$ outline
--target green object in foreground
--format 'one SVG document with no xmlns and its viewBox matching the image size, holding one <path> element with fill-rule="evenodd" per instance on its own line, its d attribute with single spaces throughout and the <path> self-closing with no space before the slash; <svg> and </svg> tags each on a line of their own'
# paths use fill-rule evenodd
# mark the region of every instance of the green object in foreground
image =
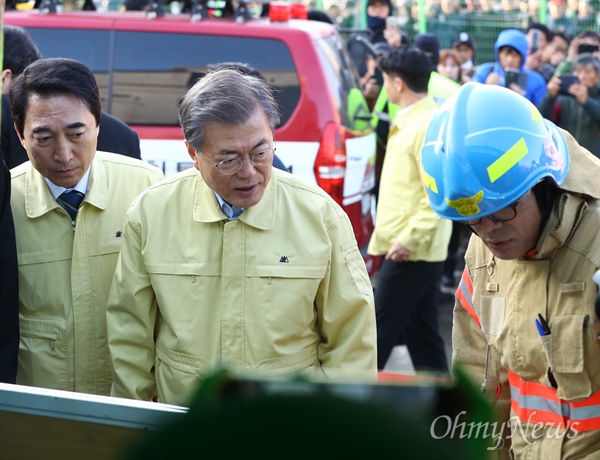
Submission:
<svg viewBox="0 0 600 460">
<path fill-rule="evenodd" d="M 322 458 L 374 458 L 383 454 L 389 458 L 401 458 L 488 459 L 490 452 L 485 449 L 491 444 L 491 439 L 461 439 L 437 435 L 432 429 L 432 421 L 442 422 L 458 417 L 463 409 L 461 422 L 486 423 L 492 418 L 491 406 L 468 381 L 459 375 L 456 385 L 425 386 L 371 385 L 336 383 L 316 383 L 303 380 L 277 381 L 239 380 L 233 378 L 225 371 L 220 371 L 203 380 L 187 414 L 182 415 L 176 423 L 157 433 L 150 433 L 127 460 L 176 458 L 180 460 L 203 458 L 236 458 L 243 456 L 266 458 L 305 458 L 308 454 Z M 438 424 L 437 431 L 448 432 L 447 423 Z"/>
</svg>

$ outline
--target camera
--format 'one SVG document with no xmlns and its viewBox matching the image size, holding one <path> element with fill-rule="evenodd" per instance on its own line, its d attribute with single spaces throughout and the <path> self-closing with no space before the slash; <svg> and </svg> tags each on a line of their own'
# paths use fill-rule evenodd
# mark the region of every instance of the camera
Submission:
<svg viewBox="0 0 600 460">
<path fill-rule="evenodd" d="M 516 83 L 520 88 L 525 89 L 526 87 L 528 75 L 525 73 L 519 71 L 519 69 L 513 68 L 506 68 L 505 79 L 505 87 L 510 88 L 511 83 Z"/>
<path fill-rule="evenodd" d="M 537 52 L 539 48 L 540 38 L 542 32 L 538 29 L 531 29 L 531 41 L 529 54 L 533 54 Z"/>
<path fill-rule="evenodd" d="M 568 91 L 569 87 L 574 84 L 578 84 L 580 82 L 579 81 L 578 77 L 572 74 L 565 74 L 560 76 L 560 87 L 559 94 L 570 96 L 572 96 Z"/>
<path fill-rule="evenodd" d="M 592 44 L 588 43 L 580 43 L 578 47 L 578 54 L 587 53 L 591 53 L 599 51 L 599 46 L 597 45 Z"/>
</svg>

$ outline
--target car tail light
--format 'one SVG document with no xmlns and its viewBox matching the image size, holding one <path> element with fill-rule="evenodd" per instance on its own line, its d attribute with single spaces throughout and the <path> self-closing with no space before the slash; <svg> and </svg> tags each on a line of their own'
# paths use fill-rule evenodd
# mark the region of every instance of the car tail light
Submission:
<svg viewBox="0 0 600 460">
<path fill-rule="evenodd" d="M 344 190 L 344 183 L 346 168 L 346 152 L 345 141 L 351 134 L 342 126 L 330 122 L 325 128 L 316 159 L 314 169 L 317 184 L 324 190 L 337 202 L 341 205 L 343 204 Z"/>
</svg>

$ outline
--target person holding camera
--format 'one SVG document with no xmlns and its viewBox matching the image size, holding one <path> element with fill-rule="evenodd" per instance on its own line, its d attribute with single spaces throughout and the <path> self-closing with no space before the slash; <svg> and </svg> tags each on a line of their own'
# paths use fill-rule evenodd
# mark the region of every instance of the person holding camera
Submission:
<svg viewBox="0 0 600 460">
<path fill-rule="evenodd" d="M 539 109 L 543 116 L 553 121 L 560 127 L 570 132 L 580 144 L 596 156 L 600 158 L 600 91 L 598 85 L 600 81 L 600 59 L 592 53 L 584 53 L 578 55 L 573 64 L 573 74 L 555 74 L 547 85 L 548 92 L 540 104 Z"/>
<path fill-rule="evenodd" d="M 525 65 L 529 50 L 529 44 L 525 33 L 516 29 L 504 29 L 498 36 L 494 45 L 495 55 L 495 62 L 487 62 L 479 65 L 473 75 L 471 81 L 491 85 L 499 85 L 509 88 L 528 99 L 536 106 L 540 104 L 547 91 L 545 81 L 541 74 L 526 67 Z"/>
<path fill-rule="evenodd" d="M 588 53 L 593 53 L 600 59 L 600 35 L 598 32 L 591 30 L 585 30 L 580 32 L 577 36 L 570 41 L 567 51 L 566 59 L 559 63 L 556 69 L 556 73 L 560 74 L 571 73 L 573 68 L 573 63 L 579 54 Z"/>
</svg>

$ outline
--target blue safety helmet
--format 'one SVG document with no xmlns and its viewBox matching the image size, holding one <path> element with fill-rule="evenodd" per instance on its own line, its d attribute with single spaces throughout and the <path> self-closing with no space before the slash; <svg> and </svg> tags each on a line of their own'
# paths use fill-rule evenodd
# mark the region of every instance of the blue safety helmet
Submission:
<svg viewBox="0 0 600 460">
<path fill-rule="evenodd" d="M 491 214 L 513 203 L 544 178 L 551 177 L 558 186 L 564 182 L 569 168 L 569 155 L 565 139 L 559 129 L 551 122 L 543 118 L 538 110 L 530 101 L 511 90 L 500 86 L 469 82 L 439 108 L 429 127 L 422 153 L 422 175 L 432 208 L 441 217 L 457 221 L 475 219 Z"/>
</svg>

